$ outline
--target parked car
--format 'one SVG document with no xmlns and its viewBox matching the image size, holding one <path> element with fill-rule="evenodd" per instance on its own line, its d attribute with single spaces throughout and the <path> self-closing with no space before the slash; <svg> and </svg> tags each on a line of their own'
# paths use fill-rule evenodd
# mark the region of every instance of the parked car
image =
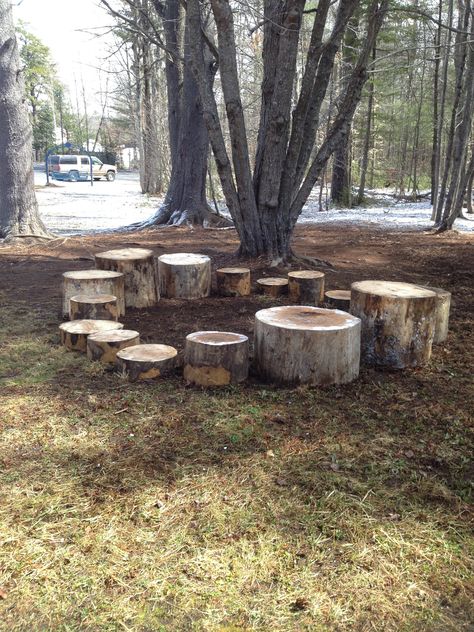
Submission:
<svg viewBox="0 0 474 632">
<path fill-rule="evenodd" d="M 96 157 L 92 156 L 89 160 L 89 156 L 81 155 L 51 155 L 48 159 L 48 168 L 50 177 L 56 180 L 66 180 L 71 181 L 90 180 L 90 159 L 92 163 L 93 180 L 99 180 L 104 177 L 107 181 L 114 181 L 116 176 L 117 166 L 103 163 Z"/>
</svg>

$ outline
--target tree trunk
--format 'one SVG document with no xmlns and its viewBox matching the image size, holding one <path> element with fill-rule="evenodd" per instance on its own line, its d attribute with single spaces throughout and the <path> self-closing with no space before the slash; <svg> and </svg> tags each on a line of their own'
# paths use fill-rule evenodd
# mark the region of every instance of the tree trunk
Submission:
<svg viewBox="0 0 474 632">
<path fill-rule="evenodd" d="M 369 159 L 369 155 L 371 144 L 372 127 L 374 96 L 374 78 L 373 74 L 369 84 L 369 92 L 367 110 L 367 119 L 362 159 L 361 167 L 360 180 L 357 198 L 357 204 L 361 205 L 364 199 L 366 178 L 367 174 Z M 372 71 L 375 72 L 376 50 L 375 45 L 372 52 Z"/>
</svg>

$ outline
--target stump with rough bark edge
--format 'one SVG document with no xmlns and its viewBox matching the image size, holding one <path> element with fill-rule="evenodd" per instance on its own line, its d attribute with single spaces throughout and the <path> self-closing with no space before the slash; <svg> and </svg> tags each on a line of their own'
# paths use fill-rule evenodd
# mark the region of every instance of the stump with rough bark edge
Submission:
<svg viewBox="0 0 474 632">
<path fill-rule="evenodd" d="M 251 294 L 251 281 L 250 270 L 247 268 L 228 267 L 216 270 L 217 289 L 219 296 L 247 296 Z"/>
<path fill-rule="evenodd" d="M 128 347 L 118 352 L 116 362 L 118 370 L 125 374 L 131 382 L 154 379 L 174 371 L 178 364 L 177 351 L 174 347 L 160 344 L 142 344 Z"/>
<path fill-rule="evenodd" d="M 175 253 L 159 256 L 158 261 L 159 279 L 161 295 L 166 298 L 197 299 L 209 297 L 211 288 L 211 261 L 209 257 L 204 255 L 189 253 Z"/>
<path fill-rule="evenodd" d="M 332 290 L 325 292 L 325 302 L 329 308 L 342 310 L 343 311 L 349 312 L 350 306 L 351 294 L 350 290 Z"/>
<path fill-rule="evenodd" d="M 59 326 L 61 339 L 61 343 L 69 350 L 86 353 L 87 349 L 87 339 L 89 335 L 97 332 L 123 329 L 124 324 L 109 320 L 76 320 L 64 323 Z"/>
<path fill-rule="evenodd" d="M 87 338 L 87 356 L 89 360 L 98 361 L 104 364 L 114 365 L 116 362 L 116 356 L 119 351 L 128 347 L 140 344 L 140 335 L 138 331 L 122 329 L 117 331 L 105 331 L 92 334 Z"/>
<path fill-rule="evenodd" d="M 429 286 L 424 286 L 429 290 L 435 292 L 436 298 L 435 334 L 434 335 L 433 344 L 439 344 L 445 341 L 447 338 L 449 327 L 449 321 L 451 298 L 451 293 L 441 288 Z"/>
<path fill-rule="evenodd" d="M 317 306 L 323 302 L 324 296 L 324 283 L 325 275 L 321 272 L 309 270 L 288 272 L 288 290 L 290 301 L 305 305 Z"/>
<path fill-rule="evenodd" d="M 117 297 L 109 294 L 99 294 L 95 295 L 83 294 L 74 295 L 70 300 L 69 317 L 71 321 L 81 319 L 104 320 L 109 320 L 118 321 Z"/>
<path fill-rule="evenodd" d="M 109 294 L 117 297 L 117 301 L 118 317 L 123 316 L 125 312 L 124 275 L 118 272 L 92 269 L 91 270 L 71 271 L 63 273 L 63 296 L 62 309 L 63 317 L 69 317 L 70 297 L 80 294 L 88 294 L 92 295 L 101 294 Z"/>
<path fill-rule="evenodd" d="M 435 328 L 436 306 L 436 294 L 420 286 L 408 283 L 379 281 L 364 281 L 352 283 L 350 312 L 362 320 L 361 341 L 362 360 L 369 365 L 398 369 L 423 365 L 430 360 Z"/>
<path fill-rule="evenodd" d="M 257 280 L 257 286 L 261 292 L 265 295 L 270 297 L 277 298 L 282 295 L 287 293 L 288 289 L 288 279 L 276 277 L 269 277 L 267 278 L 262 278 Z"/>
<path fill-rule="evenodd" d="M 159 301 L 159 294 L 157 283 L 155 259 L 152 250 L 137 248 L 123 248 L 102 252 L 95 255 L 96 268 L 103 270 L 111 270 L 123 273 L 125 286 L 125 306 L 135 308 L 141 308 L 153 306 Z"/>
<path fill-rule="evenodd" d="M 248 337 L 237 333 L 214 331 L 199 331 L 186 336 L 184 363 L 184 377 L 188 382 L 202 386 L 221 386 L 244 381 L 248 377 L 249 351 Z"/>
<path fill-rule="evenodd" d="M 360 360 L 360 319 L 339 310 L 330 310 L 309 306 L 283 306 L 258 311 L 255 316 L 255 331 L 254 352 L 257 371 L 266 380 L 282 384 L 305 383 L 320 385 L 348 383 L 358 377 Z"/>
</svg>

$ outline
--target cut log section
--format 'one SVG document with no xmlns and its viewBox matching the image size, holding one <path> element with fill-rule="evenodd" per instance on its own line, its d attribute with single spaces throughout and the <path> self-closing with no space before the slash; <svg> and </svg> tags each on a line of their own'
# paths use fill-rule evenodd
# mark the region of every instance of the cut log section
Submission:
<svg viewBox="0 0 474 632">
<path fill-rule="evenodd" d="M 123 316 L 125 312 L 124 275 L 118 272 L 92 269 L 93 270 L 70 271 L 63 273 L 63 294 L 62 311 L 64 319 L 69 317 L 70 299 L 74 296 L 80 294 L 96 295 L 99 294 L 108 294 L 117 297 L 117 301 L 118 317 Z"/>
<path fill-rule="evenodd" d="M 160 256 L 158 259 L 158 265 L 161 296 L 169 298 L 192 299 L 198 299 L 210 296 L 211 284 L 211 261 L 209 257 L 204 255 L 188 253 L 175 253 Z"/>
<path fill-rule="evenodd" d="M 221 386 L 244 381 L 248 375 L 249 342 L 247 337 L 237 333 L 213 331 L 199 331 L 186 336 L 184 364 L 184 377 L 188 382 L 202 386 Z"/>
<path fill-rule="evenodd" d="M 319 385 L 349 383 L 359 375 L 360 353 L 360 320 L 350 314 L 337 310 L 330 310 L 309 306 L 283 306 L 258 311 L 255 316 L 255 337 L 254 348 L 256 368 L 260 375 L 268 381 L 285 384 L 304 383 Z"/>
<path fill-rule="evenodd" d="M 261 292 L 265 295 L 273 298 L 277 298 L 282 295 L 287 293 L 288 289 L 288 279 L 275 277 L 270 277 L 268 278 L 262 278 L 257 280 L 257 286 Z"/>
<path fill-rule="evenodd" d="M 134 345 L 139 345 L 140 341 L 140 336 L 138 331 L 122 329 L 117 331 L 103 331 L 96 333 L 90 335 L 87 340 L 87 356 L 90 360 L 112 365 L 116 363 L 116 359 L 117 353 L 121 350 Z"/>
<path fill-rule="evenodd" d="M 329 308 L 342 310 L 343 311 L 349 312 L 350 308 L 351 293 L 350 290 L 332 290 L 325 292 L 325 303 Z"/>
<path fill-rule="evenodd" d="M 76 320 L 64 323 L 59 326 L 61 339 L 61 342 L 67 349 L 86 353 L 87 349 L 87 339 L 89 335 L 99 332 L 123 329 L 124 325 L 120 323 L 109 320 L 87 320 Z"/>
<path fill-rule="evenodd" d="M 250 270 L 246 268 L 235 268 L 229 267 L 216 270 L 217 289 L 219 296 L 247 296 L 251 294 L 251 283 Z"/>
<path fill-rule="evenodd" d="M 430 359 L 435 326 L 436 293 L 420 286 L 407 283 L 380 281 L 364 281 L 352 284 L 350 312 L 362 320 L 361 347 L 363 361 L 369 365 L 398 369 L 423 365 Z"/>
<path fill-rule="evenodd" d="M 155 259 L 151 250 L 139 248 L 122 248 L 99 253 L 95 255 L 96 268 L 103 270 L 109 270 L 123 273 L 125 280 L 125 306 L 135 308 L 143 308 L 155 305 L 159 299 L 159 293 L 157 288 Z"/>
<path fill-rule="evenodd" d="M 316 306 L 320 305 L 324 299 L 324 283 L 325 275 L 321 272 L 309 270 L 288 272 L 288 285 L 289 299 L 293 302 L 305 305 Z"/>
<path fill-rule="evenodd" d="M 177 350 L 173 347 L 160 344 L 145 344 L 127 347 L 117 353 L 117 368 L 133 382 L 143 380 L 155 379 L 173 371 L 177 365 Z"/>
<path fill-rule="evenodd" d="M 433 344 L 439 344 L 445 341 L 447 338 L 449 326 L 449 321 L 451 298 L 451 293 L 441 288 L 426 286 L 427 289 L 436 293 L 436 298 L 435 334 L 434 335 Z"/>
<path fill-rule="evenodd" d="M 118 321 L 118 315 L 117 298 L 109 294 L 99 294 L 95 295 L 83 294 L 73 296 L 70 300 L 69 317 L 71 321 L 81 319 L 104 320 L 109 320 Z"/>
</svg>

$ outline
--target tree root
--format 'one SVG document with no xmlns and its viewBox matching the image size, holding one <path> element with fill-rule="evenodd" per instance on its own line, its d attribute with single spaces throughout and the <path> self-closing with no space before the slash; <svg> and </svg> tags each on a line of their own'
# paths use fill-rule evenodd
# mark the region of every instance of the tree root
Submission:
<svg viewBox="0 0 474 632">
<path fill-rule="evenodd" d="M 338 272 L 334 269 L 334 265 L 328 261 L 303 255 L 303 256 L 296 255 L 292 251 L 286 261 L 288 264 L 296 266 L 304 266 L 310 269 L 317 269 L 322 267 L 326 269 L 330 272 Z"/>
</svg>

